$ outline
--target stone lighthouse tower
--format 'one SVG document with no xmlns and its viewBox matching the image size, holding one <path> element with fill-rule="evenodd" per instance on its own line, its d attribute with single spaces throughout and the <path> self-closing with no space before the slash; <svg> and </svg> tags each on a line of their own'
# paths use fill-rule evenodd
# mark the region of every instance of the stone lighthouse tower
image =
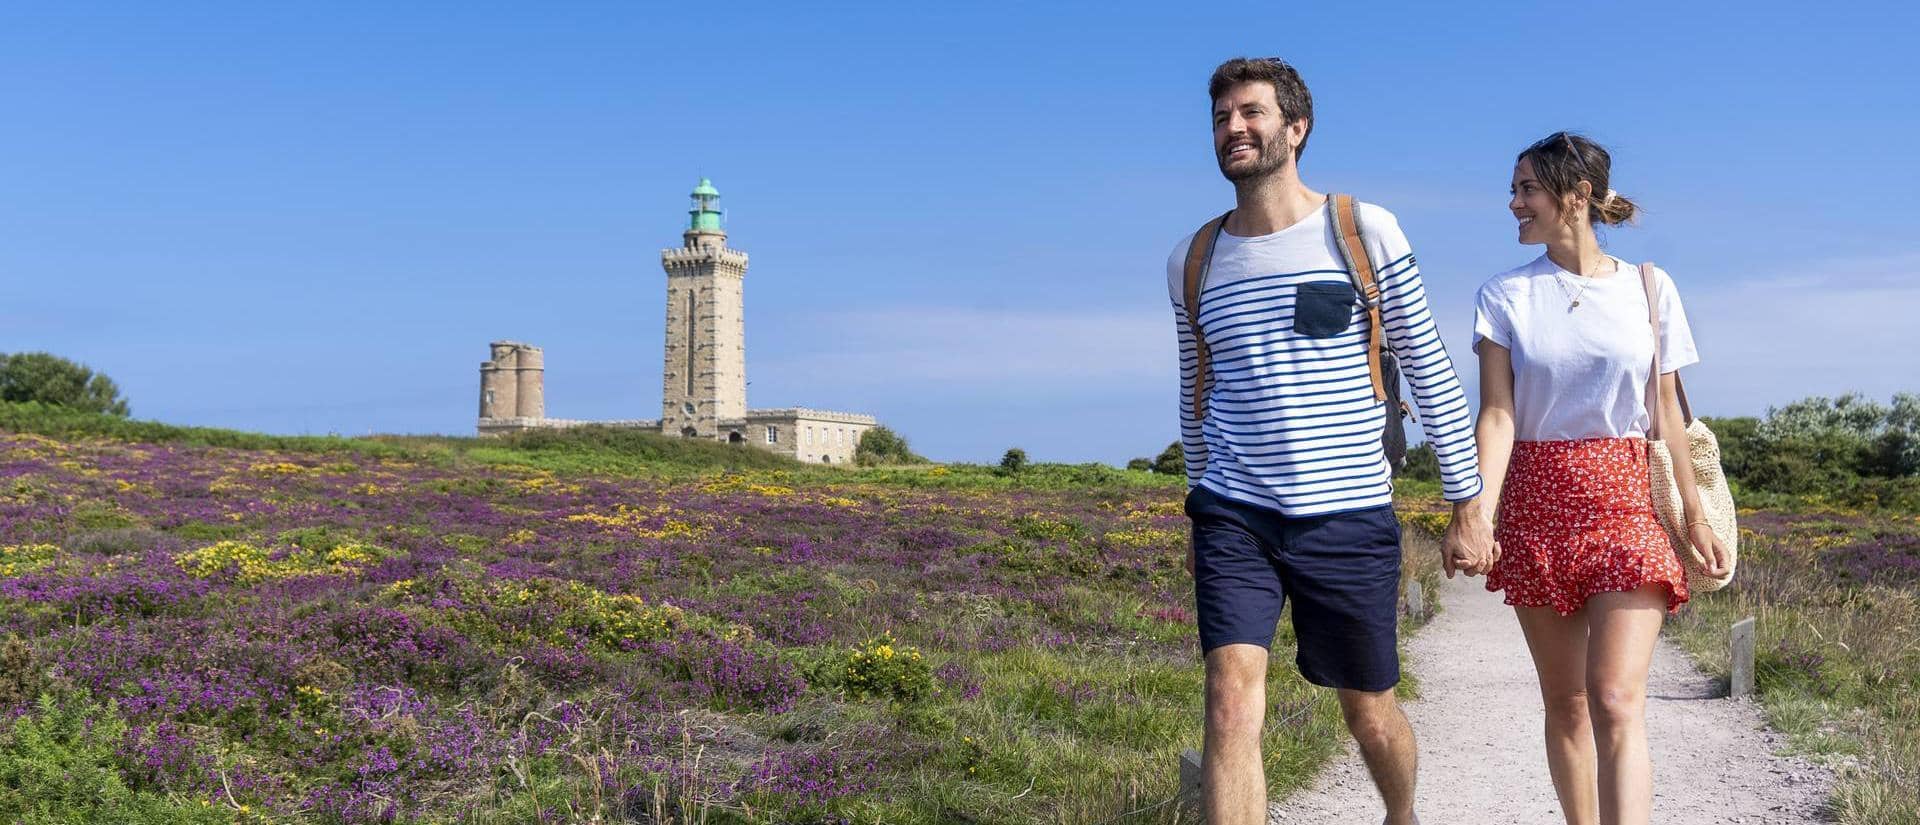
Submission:
<svg viewBox="0 0 1920 825">
<path fill-rule="evenodd" d="M 683 234 L 683 247 L 663 250 L 660 257 L 667 276 L 662 418 L 660 425 L 662 434 L 721 440 L 744 425 L 747 413 L 744 350 L 743 281 L 749 258 L 744 252 L 728 248 L 715 203 L 720 194 L 704 177 L 693 191 L 689 226 Z"/>
</svg>

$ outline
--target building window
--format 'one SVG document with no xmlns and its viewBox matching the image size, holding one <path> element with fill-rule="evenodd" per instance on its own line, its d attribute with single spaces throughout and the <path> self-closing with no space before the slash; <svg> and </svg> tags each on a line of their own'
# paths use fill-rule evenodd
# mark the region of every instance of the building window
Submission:
<svg viewBox="0 0 1920 825">
<path fill-rule="evenodd" d="M 806 443 L 808 446 L 812 446 L 814 442 L 814 428 L 810 426 L 806 428 Z"/>
<path fill-rule="evenodd" d="M 690 289 L 686 292 L 687 304 L 685 324 L 686 356 L 686 393 L 689 397 L 695 394 L 695 349 L 697 344 L 695 320 L 696 298 L 694 290 Z"/>
<path fill-rule="evenodd" d="M 774 444 L 778 443 L 778 428 L 775 426 L 766 426 L 766 442 L 770 444 Z"/>
</svg>

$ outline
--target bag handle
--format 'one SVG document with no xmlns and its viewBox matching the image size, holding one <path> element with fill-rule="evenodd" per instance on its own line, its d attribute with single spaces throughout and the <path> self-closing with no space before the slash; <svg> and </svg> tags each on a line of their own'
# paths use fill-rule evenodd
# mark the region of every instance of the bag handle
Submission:
<svg viewBox="0 0 1920 825">
<path fill-rule="evenodd" d="M 1649 319 L 1653 340 L 1653 359 L 1645 394 L 1645 407 L 1649 415 L 1648 440 L 1661 440 L 1661 418 L 1658 388 L 1660 375 L 1661 347 L 1661 326 L 1658 301 L 1654 283 L 1652 262 L 1643 262 L 1639 269 L 1649 312 Z"/>
<path fill-rule="evenodd" d="M 1646 392 L 1646 406 L 1650 420 L 1648 438 L 1657 440 L 1661 437 L 1658 387 L 1660 374 L 1662 336 L 1659 310 L 1652 261 L 1640 264 L 1640 273 L 1649 308 L 1649 318 L 1653 336 L 1653 363 Z M 1677 399 L 1683 416 L 1683 423 L 1690 425 L 1694 420 L 1680 376 L 1676 371 L 1675 378 Z"/>
</svg>

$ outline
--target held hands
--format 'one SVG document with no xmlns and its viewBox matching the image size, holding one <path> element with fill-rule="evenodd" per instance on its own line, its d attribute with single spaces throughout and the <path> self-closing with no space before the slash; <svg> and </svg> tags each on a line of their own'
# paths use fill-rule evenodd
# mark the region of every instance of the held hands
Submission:
<svg viewBox="0 0 1920 825">
<path fill-rule="evenodd" d="M 1696 562 L 1702 567 L 1707 574 L 1715 578 L 1722 578 L 1728 573 L 1729 560 L 1726 548 L 1705 522 L 1690 518 L 1687 530 L 1690 547 L 1688 548 Z"/>
<path fill-rule="evenodd" d="M 1493 537 L 1491 513 L 1476 498 L 1455 503 L 1454 511 L 1445 535 L 1442 548 L 1442 566 L 1448 578 L 1452 578 L 1457 570 L 1469 576 L 1478 576 L 1490 571 L 1502 552 Z"/>
</svg>

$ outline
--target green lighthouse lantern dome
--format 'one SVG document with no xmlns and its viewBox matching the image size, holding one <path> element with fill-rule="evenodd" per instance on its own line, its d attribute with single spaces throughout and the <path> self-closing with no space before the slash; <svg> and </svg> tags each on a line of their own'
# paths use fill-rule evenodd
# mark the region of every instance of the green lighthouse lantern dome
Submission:
<svg viewBox="0 0 1920 825">
<path fill-rule="evenodd" d="M 702 178 L 691 194 L 694 203 L 689 212 L 691 217 L 689 231 L 694 232 L 721 232 L 720 213 L 714 203 L 721 195 L 708 179 Z"/>
</svg>

